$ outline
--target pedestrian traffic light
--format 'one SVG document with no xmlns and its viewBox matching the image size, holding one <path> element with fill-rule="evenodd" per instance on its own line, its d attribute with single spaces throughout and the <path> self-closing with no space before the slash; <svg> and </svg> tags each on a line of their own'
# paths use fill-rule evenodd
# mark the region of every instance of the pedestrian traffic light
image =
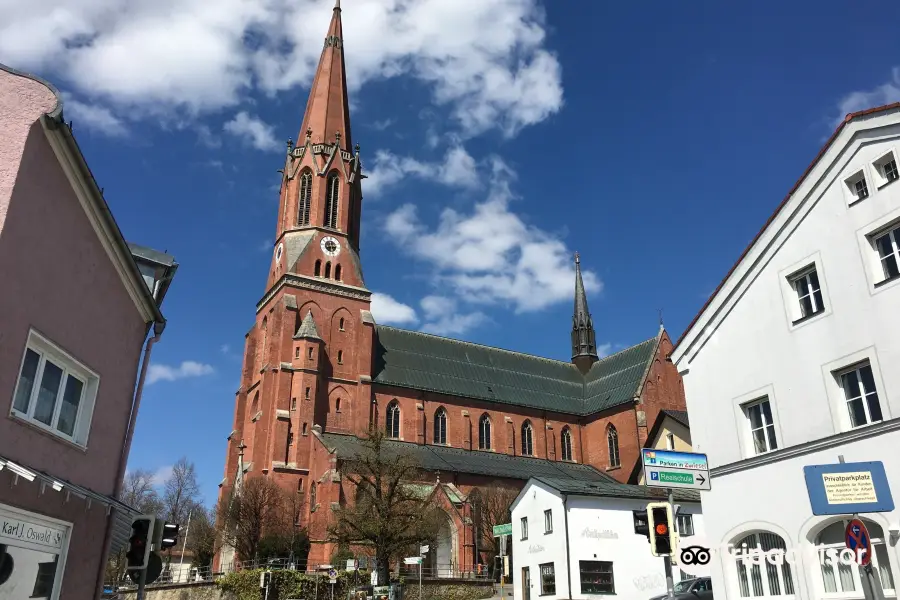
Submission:
<svg viewBox="0 0 900 600">
<path fill-rule="evenodd" d="M 649 534 L 648 515 L 647 510 L 633 510 L 634 531 L 636 535 L 643 535 L 647 537 L 649 542 Z"/>
<path fill-rule="evenodd" d="M 649 529 L 651 549 L 651 553 L 655 556 L 667 556 L 672 555 L 674 549 L 677 545 L 677 535 L 674 530 L 673 525 L 673 514 L 671 505 L 667 503 L 652 503 L 647 505 L 647 510 L 649 518 Z"/>
<path fill-rule="evenodd" d="M 129 542 L 128 550 L 126 554 L 127 564 L 127 570 L 142 570 L 147 566 L 151 548 L 152 535 L 154 531 L 155 517 L 149 516 L 138 516 L 133 519 L 132 524 L 132 532 Z"/>
<path fill-rule="evenodd" d="M 180 524 L 165 522 L 162 527 L 159 545 L 159 550 L 165 550 L 174 546 L 178 543 L 178 538 L 180 530 Z"/>
</svg>

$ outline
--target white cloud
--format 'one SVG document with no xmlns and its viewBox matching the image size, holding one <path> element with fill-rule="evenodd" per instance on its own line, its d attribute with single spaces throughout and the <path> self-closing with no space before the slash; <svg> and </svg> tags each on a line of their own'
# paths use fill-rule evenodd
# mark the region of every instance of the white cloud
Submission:
<svg viewBox="0 0 900 600">
<path fill-rule="evenodd" d="M 203 376 L 214 373 L 214 368 L 210 365 L 193 361 L 184 361 L 177 367 L 159 364 L 150 364 L 147 376 L 147 385 L 152 384 L 158 381 L 173 381 L 186 378 Z"/>
<path fill-rule="evenodd" d="M 461 335 L 489 320 L 486 314 L 479 311 L 467 313 L 459 313 L 457 308 L 458 304 L 454 299 L 443 296 L 432 295 L 424 298 L 419 302 L 427 322 L 422 326 L 420 330 L 438 335 L 446 335 L 450 336 Z"/>
<path fill-rule="evenodd" d="M 254 91 L 272 93 L 309 84 L 320 55 L 333 0 L 220 0 L 213 11 L 205 0 L 45 0 L 38 2 L 0 0 L 0 61 L 23 69 L 43 71 L 67 80 L 78 92 L 123 108 L 136 108 L 138 114 L 197 114 L 240 104 Z M 435 104 L 446 106 L 457 129 L 469 136 L 495 127 L 510 137 L 521 128 L 541 121 L 562 107 L 561 69 L 557 58 L 547 50 L 544 13 L 537 0 L 356 0 L 342 12 L 351 93 L 369 81 L 409 74 L 427 86 Z"/>
<path fill-rule="evenodd" d="M 274 128 L 257 117 L 249 115 L 246 111 L 241 111 L 231 120 L 225 123 L 223 128 L 226 132 L 243 139 L 246 143 L 259 150 L 268 151 L 278 151 L 283 145 L 276 140 Z"/>
<path fill-rule="evenodd" d="M 220 346 L 220 352 L 226 355 L 230 353 L 230 347 L 228 344 L 224 344 Z"/>
<path fill-rule="evenodd" d="M 77 129 L 80 124 L 85 124 L 88 128 L 112 137 L 121 137 L 128 134 L 128 130 L 123 121 L 114 115 L 111 110 L 103 106 L 87 104 L 70 98 L 66 98 L 63 105 L 66 119 L 73 122 L 73 127 Z"/>
<path fill-rule="evenodd" d="M 366 170 L 365 190 L 368 195 L 377 196 L 387 188 L 398 183 L 405 178 L 411 176 L 440 183 L 444 185 L 471 188 L 478 184 L 476 160 L 462 147 L 457 145 L 449 149 L 441 162 L 427 163 L 408 157 L 401 157 L 387 151 L 378 151 L 375 156 L 374 167 Z"/>
<path fill-rule="evenodd" d="M 396 300 L 388 294 L 378 293 L 372 293 L 370 309 L 377 323 L 382 324 L 414 324 L 418 322 L 418 317 L 415 310 L 411 307 Z"/>
<path fill-rule="evenodd" d="M 892 103 L 900 100 L 900 67 L 895 67 L 892 71 L 889 80 L 869 90 L 854 91 L 844 96 L 838 103 L 837 109 L 839 113 L 835 120 L 835 125 L 843 120 L 847 114 Z"/>
<path fill-rule="evenodd" d="M 597 345 L 597 352 L 599 357 L 602 358 L 607 356 L 611 354 L 613 349 L 613 344 L 609 343 L 604 344 Z"/>
<path fill-rule="evenodd" d="M 158 468 L 153 474 L 151 480 L 152 485 L 157 486 L 161 486 L 165 484 L 171 477 L 173 473 L 173 465 L 169 465 Z"/>
<path fill-rule="evenodd" d="M 516 174 L 498 157 L 490 160 L 489 193 L 486 199 L 476 204 L 470 212 L 464 213 L 448 208 L 441 213 L 436 226 L 431 227 L 421 220 L 416 206 L 407 203 L 390 214 L 385 223 L 387 234 L 415 258 L 425 261 L 433 270 L 433 284 L 458 300 L 477 305 L 509 305 L 519 312 L 537 311 L 561 301 L 571 301 L 574 291 L 574 274 L 573 253 L 558 236 L 526 222 L 510 208 L 514 197 L 510 186 Z M 584 285 L 589 292 L 599 292 L 603 285 L 591 270 L 583 270 Z"/>
</svg>

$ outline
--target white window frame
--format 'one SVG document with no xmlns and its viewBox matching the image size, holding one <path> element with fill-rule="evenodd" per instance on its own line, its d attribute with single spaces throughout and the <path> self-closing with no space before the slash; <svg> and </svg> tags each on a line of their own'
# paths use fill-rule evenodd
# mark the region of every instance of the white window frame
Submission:
<svg viewBox="0 0 900 600">
<path fill-rule="evenodd" d="M 528 517 L 521 517 L 520 522 L 520 541 L 524 541 L 528 539 Z"/>
<path fill-rule="evenodd" d="M 790 600 L 798 595 L 798 585 L 801 578 L 802 568 L 799 563 L 790 564 L 787 560 L 783 565 L 771 565 L 764 559 L 755 558 L 752 562 L 762 562 L 763 564 L 756 567 L 760 573 L 759 581 L 762 588 L 762 595 L 755 595 L 753 584 L 754 565 L 741 559 L 728 560 L 731 564 L 731 574 L 734 579 L 734 597 L 741 598 L 774 598 L 782 600 Z M 738 535 L 735 544 L 742 541 L 749 535 L 755 536 L 754 541 L 758 544 L 755 548 L 748 545 L 747 552 L 752 555 L 760 550 L 761 544 L 760 534 L 777 535 L 787 545 L 786 541 L 782 535 L 772 531 L 754 531 Z M 749 595 L 744 597 L 741 593 L 740 580 L 738 569 L 744 569 L 748 583 Z M 776 576 L 780 593 L 772 594 L 769 577 L 773 572 Z M 786 594 L 786 582 L 785 571 L 790 571 L 793 594 Z M 742 549 L 736 545 L 735 550 Z"/>
<path fill-rule="evenodd" d="M 676 532 L 682 537 L 689 537 L 694 535 L 695 531 L 693 519 L 693 515 L 690 513 L 681 513 L 676 516 Z M 689 533 L 684 532 L 685 529 L 690 529 Z M 685 523 L 690 525 L 688 527 L 684 527 Z"/>
<path fill-rule="evenodd" d="M 866 173 L 865 167 L 861 167 L 851 174 L 843 179 L 845 196 L 848 206 L 852 206 L 857 203 L 872 197 L 872 187 Z M 860 197 L 856 188 L 856 183 L 861 180 L 864 182 L 868 194 L 864 197 Z"/>
<path fill-rule="evenodd" d="M 56 519 L 40 514 L 20 509 L 4 504 L 0 504 L 0 514 L 32 523 L 38 526 L 42 525 L 65 531 L 59 550 L 49 548 L 26 540 L 12 541 L 6 538 L 0 538 L 3 543 L 11 546 L 49 554 L 55 554 L 59 556 L 52 590 L 48 600 L 58 600 L 60 597 L 72 532 L 73 523 Z"/>
<path fill-rule="evenodd" d="M 553 533 L 553 528 L 552 509 L 545 509 L 544 512 L 544 519 L 545 527 L 544 534 L 549 534 Z"/>
<path fill-rule="evenodd" d="M 817 597 L 828 599 L 864 598 L 863 588 L 861 587 L 860 568 L 848 568 L 854 583 L 854 591 L 844 591 L 841 582 L 839 566 L 823 564 L 817 550 L 816 555 L 817 559 L 813 567 L 814 577 L 816 581 Z M 882 537 L 872 537 L 870 541 L 873 549 L 871 560 L 873 568 L 878 571 L 880 565 L 875 547 L 879 545 L 884 547 L 889 558 L 893 548 Z M 827 592 L 823 580 L 823 569 L 831 569 L 836 585 L 841 587 L 841 591 Z M 816 548 L 826 550 L 833 549 L 839 552 L 847 547 L 844 543 L 819 544 L 819 536 L 825 528 L 824 526 L 816 537 Z M 887 597 L 896 597 L 896 579 L 889 560 L 887 567 L 894 580 L 894 588 L 885 588 L 882 580 L 883 595 Z M 845 528 L 848 523 L 848 518 L 837 522 L 842 523 Z M 835 524 L 831 522 L 826 527 Z"/>
<path fill-rule="evenodd" d="M 774 426 L 776 439 L 780 449 L 789 445 L 783 434 L 778 411 L 779 405 L 774 388 L 771 384 L 754 390 L 732 399 L 733 411 L 735 419 L 736 433 L 735 437 L 738 441 L 740 447 L 741 457 L 745 459 L 757 456 L 749 424 L 749 417 L 744 408 L 765 397 L 769 400 Z"/>
<path fill-rule="evenodd" d="M 879 400 L 879 404 L 882 414 L 882 422 L 892 419 L 891 406 L 887 400 L 890 396 L 889 391 L 885 386 L 875 346 L 872 346 L 841 357 L 822 366 L 822 371 L 829 400 L 829 410 L 831 414 L 835 433 L 850 431 L 871 425 L 855 427 L 851 423 L 846 399 L 840 378 L 841 374 L 866 361 L 871 368 Z"/>
<path fill-rule="evenodd" d="M 675 435 L 671 431 L 666 434 L 666 449 L 671 450 L 675 450 Z"/>
<path fill-rule="evenodd" d="M 788 329 L 793 331 L 812 322 L 815 322 L 826 317 L 832 313 L 832 306 L 828 292 L 828 286 L 824 272 L 821 254 L 816 252 L 780 270 L 778 275 L 781 289 Z M 804 317 L 796 283 L 799 278 L 806 275 L 815 269 L 819 284 L 824 307 L 820 312 Z"/>
<path fill-rule="evenodd" d="M 16 374 L 16 383 L 10 407 L 10 415 L 16 419 L 47 432 L 60 439 L 78 446 L 83 449 L 87 446 L 100 379 L 97 374 L 49 339 L 32 328 L 29 333 Z M 34 418 L 33 414 L 37 404 L 37 397 L 47 360 L 61 368 L 63 372 L 55 402 L 50 426 Z M 74 421 L 73 433 L 69 435 L 57 429 L 67 378 L 72 377 L 82 382 L 82 393 Z M 15 409 L 15 401 L 21 385 L 21 372 L 29 350 L 39 354 L 39 361 L 26 412 Z"/>
<path fill-rule="evenodd" d="M 885 165 L 894 160 L 896 166 L 900 169 L 900 163 L 897 162 L 897 154 L 893 148 L 891 148 L 872 161 L 872 169 L 877 189 L 880 189 L 898 179 L 891 180 L 887 178 L 884 169 Z"/>
<path fill-rule="evenodd" d="M 858 425 L 853 425 L 851 419 L 850 426 L 855 429 L 883 422 L 884 418 L 883 411 L 880 418 L 876 420 L 871 413 L 869 402 L 870 395 L 874 395 L 878 402 L 879 411 L 881 407 L 882 396 L 876 383 L 874 390 L 866 390 L 862 378 L 862 369 L 867 368 L 871 371 L 871 365 L 867 362 L 858 363 L 836 372 L 835 375 L 841 386 L 844 397 L 844 406 L 848 413 L 849 420 L 850 404 L 851 400 L 855 401 L 859 400 L 865 415 L 866 422 Z M 844 385 L 844 378 L 851 373 L 857 373 L 858 390 L 851 390 L 852 396 L 848 397 L 846 389 Z M 873 384 L 874 382 L 874 371 L 873 373 Z"/>
<path fill-rule="evenodd" d="M 857 230 L 857 238 L 863 263 L 868 268 L 864 269 L 868 285 L 870 296 L 892 288 L 900 283 L 900 276 L 889 280 L 885 280 L 882 262 L 875 244 L 875 240 L 888 231 L 900 226 L 900 209 L 896 209 L 874 221 Z"/>
<path fill-rule="evenodd" d="M 766 454 L 779 449 L 780 447 L 774 421 L 774 409 L 773 404 L 768 396 L 764 396 L 745 403 L 742 407 L 745 417 L 745 426 L 749 436 L 750 450 L 756 455 Z M 756 448 L 754 432 L 758 431 L 754 427 L 750 412 L 755 407 L 761 407 L 764 404 L 768 404 L 772 422 L 766 424 L 763 410 L 760 408 L 760 418 L 763 423 L 762 428 L 766 445 L 766 449 L 761 451 Z"/>
</svg>

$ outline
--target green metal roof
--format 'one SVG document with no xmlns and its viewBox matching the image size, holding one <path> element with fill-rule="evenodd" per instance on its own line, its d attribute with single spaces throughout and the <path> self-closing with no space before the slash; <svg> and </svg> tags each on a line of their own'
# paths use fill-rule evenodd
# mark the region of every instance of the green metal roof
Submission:
<svg viewBox="0 0 900 600">
<path fill-rule="evenodd" d="M 378 325 L 376 341 L 375 383 L 577 415 L 588 415 L 631 401 L 635 396 L 657 347 L 658 336 L 595 362 L 587 375 L 583 375 L 573 364 L 397 328 Z"/>
<path fill-rule="evenodd" d="M 643 485 L 623 484 L 611 479 L 600 481 L 591 481 L 535 476 L 534 479 L 565 494 L 574 495 L 621 498 L 652 499 L 666 500 L 667 494 L 666 489 L 648 487 Z M 692 490 L 676 489 L 673 492 L 674 499 L 687 502 L 700 502 L 700 493 Z"/>
<path fill-rule="evenodd" d="M 519 456 L 512 456 L 496 452 L 476 450 L 467 450 L 443 446 L 425 445 L 399 441 L 386 441 L 383 450 L 387 458 L 404 454 L 408 455 L 426 470 L 432 471 L 455 472 L 492 476 L 500 478 L 527 480 L 533 476 L 541 476 L 560 480 L 599 481 L 604 482 L 615 481 L 607 475 L 587 465 Z M 329 451 L 337 453 L 338 457 L 351 458 L 365 452 L 365 447 L 362 440 L 352 435 L 323 433 L 318 435 Z"/>
</svg>

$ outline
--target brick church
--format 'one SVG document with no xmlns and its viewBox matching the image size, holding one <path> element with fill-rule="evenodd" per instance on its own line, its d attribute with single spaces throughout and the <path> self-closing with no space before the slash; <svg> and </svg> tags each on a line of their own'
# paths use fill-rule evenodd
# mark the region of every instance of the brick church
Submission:
<svg viewBox="0 0 900 600">
<path fill-rule="evenodd" d="M 466 570 L 483 561 L 470 496 L 477 487 L 498 483 L 519 487 L 531 476 L 598 481 L 616 485 L 627 481 L 656 416 L 664 409 L 685 410 L 681 378 L 668 358 L 673 345 L 662 326 L 650 339 L 605 358 L 598 358 L 595 334 L 576 254 L 571 362 L 564 362 L 377 324 L 370 310 L 371 292 L 366 288 L 359 252 L 363 176 L 358 145 L 353 147 L 339 0 L 327 32 L 296 146 L 289 145 L 283 169 L 275 240 L 265 293 L 257 304 L 255 325 L 248 331 L 220 498 L 246 477 L 269 476 L 290 491 L 303 495 L 304 505 L 297 524 L 307 527 L 311 541 L 309 565 L 328 563 L 336 548 L 325 537 L 333 506 L 354 495 L 339 475 L 341 457 L 352 457 L 360 446 L 358 437 L 374 424 L 420 460 L 426 492 L 447 512 L 447 524 L 427 559 L 439 569 Z M 222 553 L 220 565 L 235 557 Z"/>
</svg>

